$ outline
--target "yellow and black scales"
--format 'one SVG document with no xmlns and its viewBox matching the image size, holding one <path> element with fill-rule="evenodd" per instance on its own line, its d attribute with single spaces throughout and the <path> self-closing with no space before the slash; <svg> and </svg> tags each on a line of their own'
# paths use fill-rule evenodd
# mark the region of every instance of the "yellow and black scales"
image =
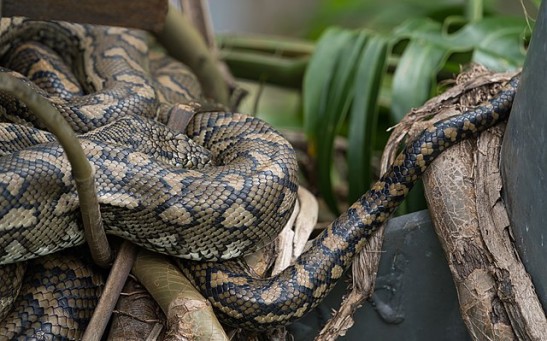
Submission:
<svg viewBox="0 0 547 341">
<path fill-rule="evenodd" d="M 220 314 L 222 320 L 228 324 L 249 329 L 265 329 L 289 323 L 301 317 L 315 307 L 324 298 L 351 263 L 355 255 L 361 250 L 372 233 L 385 222 L 400 204 L 430 163 L 444 150 L 466 138 L 472 137 L 508 117 L 519 80 L 516 76 L 504 86 L 497 95 L 486 103 L 471 109 L 458 116 L 441 121 L 423 132 L 407 146 L 387 172 L 357 201 L 344 213 L 329 225 L 313 242 L 313 246 L 299 257 L 294 265 L 272 278 L 258 279 L 242 272 L 242 266 L 236 261 L 199 263 L 180 260 L 184 272 L 210 301 Z"/>
<path fill-rule="evenodd" d="M 445 149 L 463 139 L 477 134 L 508 116 L 519 78 L 510 80 L 493 99 L 458 116 L 438 123 L 425 131 L 410 144 L 378 182 L 320 235 L 294 265 L 273 278 L 259 279 L 250 277 L 238 260 L 230 260 L 269 242 L 277 234 L 289 217 L 296 195 L 297 165 L 293 149 L 273 128 L 258 119 L 231 112 L 206 112 L 195 114 L 184 134 L 168 129 L 164 124 L 173 105 L 201 98 L 195 80 L 180 64 L 148 48 L 145 32 L 123 29 L 15 19 L 1 19 L 0 50 L 4 67 L 1 71 L 23 79 L 56 106 L 80 135 L 81 143 L 96 171 L 98 194 L 107 233 L 122 237 L 150 250 L 178 257 L 184 272 L 211 302 L 224 323 L 249 329 L 260 330 L 290 323 L 315 307 L 334 285 L 377 227 L 387 220 L 432 160 Z M 62 149 L 50 134 L 39 129 L 41 124 L 19 103 L 5 94 L 1 96 L 0 154 L 0 264 L 9 264 L 48 254 L 83 243 L 83 233 L 79 223 L 76 191 Z M 1 282 L 0 293 L 14 292 Z M 20 318 L 31 309 L 22 307 L 17 314 Z M 74 324 L 81 329 L 87 322 L 83 319 Z M 44 322 L 34 329 L 42 332 L 48 322 Z M 6 332 L 6 322 L 0 324 L 0 334 Z"/>
</svg>

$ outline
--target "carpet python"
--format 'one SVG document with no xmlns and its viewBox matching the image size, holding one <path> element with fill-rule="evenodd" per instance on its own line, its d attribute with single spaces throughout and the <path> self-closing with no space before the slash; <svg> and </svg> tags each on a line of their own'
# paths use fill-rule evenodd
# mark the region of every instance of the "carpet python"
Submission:
<svg viewBox="0 0 547 341">
<path fill-rule="evenodd" d="M 177 257 L 185 273 L 210 301 L 223 321 L 229 325 L 254 330 L 262 330 L 290 323 L 315 307 L 330 290 L 374 231 L 388 219 L 432 160 L 445 149 L 463 139 L 477 134 L 508 116 L 519 78 L 512 79 L 491 100 L 456 117 L 439 122 L 412 141 L 378 182 L 313 241 L 313 245 L 290 267 L 275 277 L 264 279 L 253 278 L 237 258 L 271 242 L 289 218 L 297 192 L 297 164 L 294 152 L 288 142 L 266 123 L 242 114 L 223 111 L 198 113 L 191 120 L 184 134 L 167 128 L 164 124 L 173 105 L 201 98 L 201 93 L 195 79 L 183 66 L 158 51 L 149 48 L 150 36 L 140 31 L 117 28 L 15 19 L 1 19 L 0 24 L 0 70 L 22 79 L 52 103 L 79 134 L 80 141 L 96 171 L 97 189 L 106 231 L 150 250 Z M 10 96 L 0 94 L 0 213 L 0 263 L 7 266 L 82 244 L 84 240 L 78 216 L 78 201 L 68 163 L 60 146 L 26 107 Z"/>
</svg>

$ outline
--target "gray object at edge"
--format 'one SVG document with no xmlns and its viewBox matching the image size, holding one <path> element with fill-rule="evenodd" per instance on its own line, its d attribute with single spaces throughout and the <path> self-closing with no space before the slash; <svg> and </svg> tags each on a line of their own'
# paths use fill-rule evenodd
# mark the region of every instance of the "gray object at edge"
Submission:
<svg viewBox="0 0 547 341">
<path fill-rule="evenodd" d="M 526 269 L 531 276 L 544 310 L 547 308 L 547 234 L 546 221 L 547 201 L 546 197 L 547 189 L 547 1 L 543 1 L 534 30 L 514 104 L 504 137 L 501 155 L 501 165 L 504 187 L 504 196 L 517 249 Z"/>
<path fill-rule="evenodd" d="M 457 295 L 447 262 L 427 211 L 425 210 L 390 219 L 387 224 L 378 274 L 373 295 L 372 302 L 365 302 L 363 307 L 354 314 L 355 323 L 339 341 L 367 341 L 421 341 L 425 340 L 466 341 L 471 339 L 461 317 Z M 322 326 L 330 317 L 333 309 L 339 308 L 341 298 L 348 283 L 342 277 L 338 282 L 335 288 L 317 308 L 301 320 L 289 327 L 295 341 L 304 341 L 313 340 Z"/>
</svg>

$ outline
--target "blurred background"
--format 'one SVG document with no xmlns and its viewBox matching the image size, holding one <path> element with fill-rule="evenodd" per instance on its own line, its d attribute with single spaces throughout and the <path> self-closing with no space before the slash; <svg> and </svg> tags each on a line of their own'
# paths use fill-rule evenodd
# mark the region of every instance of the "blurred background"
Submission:
<svg viewBox="0 0 547 341">
<path fill-rule="evenodd" d="M 520 68 L 524 62 L 525 52 L 538 10 L 540 0 L 403 0 L 308 0 L 294 1 L 233 0 L 208 2 L 221 58 L 225 60 L 240 85 L 249 93 L 238 107 L 240 111 L 256 115 L 299 140 L 303 140 L 301 164 L 304 174 L 302 183 L 316 194 L 334 215 L 324 217 L 329 220 L 366 190 L 379 174 L 379 158 L 389 135 L 386 130 L 399 122 L 406 113 L 443 91 L 456 75 L 473 64 L 480 64 L 494 71 L 508 71 Z M 399 210 L 399 214 L 417 211 L 426 207 L 418 185 Z"/>
<path fill-rule="evenodd" d="M 445 13 L 463 13 L 469 1 L 459 0 L 441 0 L 437 1 L 419 0 L 304 0 L 297 1 L 283 0 L 274 1 L 262 0 L 233 0 L 227 1 L 209 0 L 209 5 L 216 33 L 236 33 L 278 35 L 303 38 L 316 38 L 320 32 L 330 25 L 336 25 L 353 28 L 364 27 L 372 28 L 379 31 L 387 32 L 408 18 L 422 16 L 441 17 Z M 524 17 L 526 11 L 532 18 L 536 17 L 539 1 L 525 0 L 521 1 L 509 0 L 490 0 L 484 2 L 485 11 L 492 15 L 511 15 Z"/>
</svg>

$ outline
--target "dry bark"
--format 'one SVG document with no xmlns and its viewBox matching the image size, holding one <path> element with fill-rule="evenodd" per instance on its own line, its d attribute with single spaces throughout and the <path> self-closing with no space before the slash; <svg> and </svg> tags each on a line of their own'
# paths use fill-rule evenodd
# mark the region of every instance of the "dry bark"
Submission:
<svg viewBox="0 0 547 341">
<path fill-rule="evenodd" d="M 347 330 L 352 327 L 354 323 L 353 316 L 356 310 L 362 306 L 365 301 L 370 297 L 373 291 L 379 264 L 384 233 L 384 225 L 376 231 L 366 244 L 364 248 L 352 264 L 352 272 L 353 284 L 351 290 L 343 299 L 339 309 L 333 313 L 333 315 L 317 336 L 316 341 L 327 341 L 336 339 L 340 336 L 344 336 Z"/>
<path fill-rule="evenodd" d="M 547 340 L 547 321 L 534 289 L 533 285 L 520 260 L 512 242 L 509 221 L 500 194 L 502 186 L 499 168 L 499 153 L 505 124 L 501 124 L 482 134 L 479 138 L 464 142 L 452 147 L 435 160 L 424 176 L 424 186 L 431 216 L 445 252 L 458 294 L 462 316 L 473 340 Z M 472 95 L 467 98 L 470 102 L 463 105 L 473 105 L 484 96 L 485 91 L 476 96 Z"/>
<path fill-rule="evenodd" d="M 114 310 L 108 341 L 136 340 L 161 340 L 163 337 L 162 332 L 164 332 L 166 324 L 165 317 L 159 308 L 157 304 L 146 290 L 139 284 L 131 278 L 128 278 L 122 293 Z"/>
</svg>

